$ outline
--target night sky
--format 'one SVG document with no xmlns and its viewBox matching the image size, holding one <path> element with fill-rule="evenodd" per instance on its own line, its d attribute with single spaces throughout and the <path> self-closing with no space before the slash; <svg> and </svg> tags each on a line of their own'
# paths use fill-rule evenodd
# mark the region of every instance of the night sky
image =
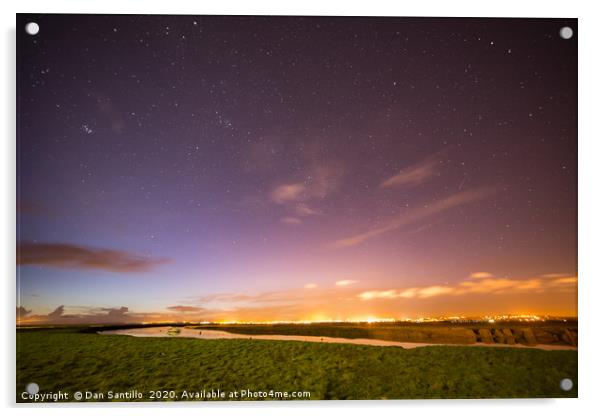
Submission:
<svg viewBox="0 0 602 416">
<path fill-rule="evenodd" d="M 577 20 L 566 19 L 512 19 L 43 15 L 17 15 L 18 242 L 18 318 L 33 322 L 106 322 L 174 320 L 312 320 L 529 313 L 576 316 L 577 262 Z M 22 30 L 29 20 L 40 24 L 40 32 L 33 37 Z M 568 24 L 576 33 L 570 40 L 560 38 L 559 29 Z"/>
</svg>

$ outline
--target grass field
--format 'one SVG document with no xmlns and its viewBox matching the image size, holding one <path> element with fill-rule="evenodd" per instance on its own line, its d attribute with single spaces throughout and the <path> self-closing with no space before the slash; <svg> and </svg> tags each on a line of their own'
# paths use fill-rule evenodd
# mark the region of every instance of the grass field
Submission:
<svg viewBox="0 0 602 416">
<path fill-rule="evenodd" d="M 534 349 L 435 346 L 406 350 L 396 347 L 376 347 L 355 345 L 253 340 L 210 340 L 166 338 L 137 338 L 126 336 L 100 335 L 75 329 L 22 329 L 17 331 L 17 401 L 22 401 L 21 394 L 29 381 L 39 384 L 41 393 L 61 390 L 71 392 L 88 390 L 97 392 L 137 390 L 144 393 L 146 401 L 150 390 L 176 390 L 178 399 L 182 390 L 195 391 L 218 389 L 227 392 L 244 389 L 266 391 L 309 391 L 312 399 L 383 399 L 550 397 L 577 397 L 577 351 L 545 351 Z M 576 383 L 572 391 L 564 392 L 559 387 L 560 380 L 567 377 Z"/>
</svg>

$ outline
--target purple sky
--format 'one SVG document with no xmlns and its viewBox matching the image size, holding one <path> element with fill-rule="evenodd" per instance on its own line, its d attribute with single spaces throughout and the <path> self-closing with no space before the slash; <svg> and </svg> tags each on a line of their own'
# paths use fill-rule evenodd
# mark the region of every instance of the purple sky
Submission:
<svg viewBox="0 0 602 416">
<path fill-rule="evenodd" d="M 569 19 L 496 19 L 51 15 L 18 15 L 18 245 L 20 317 L 34 321 L 71 322 L 177 319 L 228 320 L 275 320 L 391 318 L 449 314 L 526 313 L 576 315 L 577 173 L 577 21 Z M 40 24 L 40 33 L 32 37 L 21 30 L 29 20 Z M 557 34 L 564 25 L 573 27 L 576 36 L 566 41 Z"/>
</svg>

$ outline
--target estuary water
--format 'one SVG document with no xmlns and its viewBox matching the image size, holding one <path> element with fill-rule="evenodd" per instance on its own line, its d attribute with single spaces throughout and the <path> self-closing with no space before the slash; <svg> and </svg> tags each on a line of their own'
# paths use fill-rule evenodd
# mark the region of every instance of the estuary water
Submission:
<svg viewBox="0 0 602 416">
<path fill-rule="evenodd" d="M 539 344 L 532 346 L 527 346 L 520 344 L 511 345 L 503 344 L 487 344 L 483 343 L 465 344 L 443 344 L 402 342 L 362 338 L 354 339 L 346 338 L 311 336 L 293 335 L 281 335 L 237 334 L 219 330 L 195 329 L 187 327 L 178 327 L 162 326 L 160 327 L 149 327 L 99 331 L 98 333 L 102 335 L 125 335 L 137 337 L 160 337 L 183 338 L 193 338 L 209 340 L 222 339 L 274 340 L 287 341 L 338 343 L 375 346 L 394 346 L 408 349 L 429 346 L 440 346 L 444 345 L 453 346 L 476 346 L 510 348 L 536 348 L 546 350 L 577 350 L 572 346 Z"/>
</svg>

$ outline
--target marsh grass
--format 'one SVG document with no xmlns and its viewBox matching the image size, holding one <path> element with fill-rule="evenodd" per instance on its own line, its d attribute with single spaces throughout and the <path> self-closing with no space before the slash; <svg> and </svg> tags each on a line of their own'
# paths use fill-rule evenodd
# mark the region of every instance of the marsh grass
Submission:
<svg viewBox="0 0 602 416">
<path fill-rule="evenodd" d="M 543 344 L 566 345 L 572 345 L 564 337 L 569 328 L 576 340 L 577 328 L 576 322 L 534 323 L 504 323 L 496 325 L 478 324 L 456 324 L 441 322 L 443 323 L 423 323 L 419 324 L 403 323 L 327 323 L 293 324 L 212 324 L 196 326 L 197 329 L 215 329 L 239 334 L 258 335 L 290 335 L 332 337 L 356 339 L 360 338 L 402 342 L 445 344 L 473 344 L 480 341 L 478 334 L 480 329 L 485 329 L 491 331 L 498 331 L 506 330 L 515 337 L 515 342 L 527 345 L 534 344 L 523 337 L 523 331 L 527 329 L 534 332 L 537 336 L 536 342 Z M 497 343 L 505 343 L 503 339 Z"/>
</svg>

